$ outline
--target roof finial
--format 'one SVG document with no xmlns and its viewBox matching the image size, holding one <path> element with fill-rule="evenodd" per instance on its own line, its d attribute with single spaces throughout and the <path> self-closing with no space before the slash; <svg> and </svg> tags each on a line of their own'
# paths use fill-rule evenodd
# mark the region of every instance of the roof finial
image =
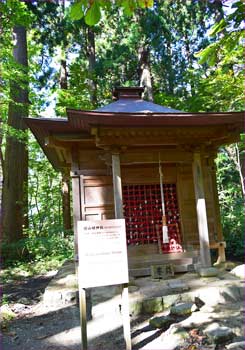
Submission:
<svg viewBox="0 0 245 350">
<path fill-rule="evenodd" d="M 116 87 L 113 92 L 113 97 L 116 99 L 123 99 L 121 98 L 128 99 L 141 99 L 141 96 L 144 90 L 144 87 Z"/>
</svg>

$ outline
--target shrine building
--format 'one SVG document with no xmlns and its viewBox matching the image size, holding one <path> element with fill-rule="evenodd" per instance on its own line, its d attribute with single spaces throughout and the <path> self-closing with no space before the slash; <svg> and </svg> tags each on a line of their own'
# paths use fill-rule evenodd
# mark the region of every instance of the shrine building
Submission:
<svg viewBox="0 0 245 350">
<path fill-rule="evenodd" d="M 131 274 L 137 276 L 150 274 L 150 266 L 172 263 L 176 271 L 186 271 L 193 260 L 199 258 L 202 266 L 211 266 L 210 249 L 218 249 L 218 261 L 225 261 L 225 244 L 222 232 L 216 180 L 215 158 L 219 147 L 239 141 L 243 126 L 243 112 L 188 113 L 164 107 L 141 99 L 143 87 L 115 88 L 114 95 L 115 102 L 95 110 L 81 110 L 67 109 L 67 118 L 29 118 L 25 120 L 53 167 L 62 172 L 70 172 L 72 181 L 75 250 L 77 255 L 77 220 L 100 220 L 118 218 L 125 218 L 128 250 L 129 270 Z M 166 221 L 167 233 L 163 234 L 163 215 Z"/>
</svg>

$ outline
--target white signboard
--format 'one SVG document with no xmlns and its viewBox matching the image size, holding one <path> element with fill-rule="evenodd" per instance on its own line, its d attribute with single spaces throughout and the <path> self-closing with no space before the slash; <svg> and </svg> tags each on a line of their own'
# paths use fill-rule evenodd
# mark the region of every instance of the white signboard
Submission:
<svg viewBox="0 0 245 350">
<path fill-rule="evenodd" d="M 78 221 L 78 243 L 79 265 L 79 283 L 82 288 L 86 288 L 119 284 L 128 283 L 128 270 L 127 251 L 126 240 L 125 219 L 115 219 L 113 220 L 87 221 Z"/>
</svg>

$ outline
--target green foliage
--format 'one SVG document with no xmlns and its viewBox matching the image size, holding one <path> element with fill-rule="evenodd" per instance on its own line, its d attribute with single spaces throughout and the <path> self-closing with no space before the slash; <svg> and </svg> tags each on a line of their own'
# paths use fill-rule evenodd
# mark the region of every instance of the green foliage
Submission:
<svg viewBox="0 0 245 350">
<path fill-rule="evenodd" d="M 14 60 L 12 55 L 13 45 L 12 30 L 15 25 L 21 24 L 29 27 L 31 22 L 33 18 L 32 14 L 28 11 L 25 3 L 17 0 L 9 0 L 5 2 L 0 2 L 0 15 L 1 13 L 0 22 L 0 96 L 1 102 L 0 115 L 0 119 L 5 122 L 7 121 L 8 104 L 11 100 L 10 93 L 10 82 L 13 81 L 17 82 L 20 87 L 25 86 L 28 79 L 25 68 L 19 64 Z M 4 129 L 2 129 L 2 133 L 8 132 L 7 126 L 8 125 L 4 124 Z"/>
<path fill-rule="evenodd" d="M 79 0 L 70 6 L 70 16 L 72 20 L 79 20 L 84 18 L 86 25 L 92 26 L 96 24 L 100 21 L 101 17 L 101 10 L 109 11 L 111 8 L 111 2 L 106 0 L 94 0 L 90 1 L 86 0 Z M 137 8 L 149 8 L 153 7 L 154 1 L 152 0 L 115 0 L 117 5 L 123 8 L 124 14 L 128 16 L 131 16 Z"/>
<path fill-rule="evenodd" d="M 88 72 L 85 67 L 83 59 L 78 58 L 75 62 L 70 65 L 70 73 L 69 86 L 66 90 L 58 88 L 56 91 L 57 96 L 56 113 L 62 116 L 66 116 L 66 108 L 83 109 L 91 109 L 95 107 L 91 103 L 90 99 L 90 95 L 87 82 L 88 78 Z"/>
<path fill-rule="evenodd" d="M 53 270 L 57 270 L 63 263 L 65 260 L 64 256 L 62 259 L 55 257 L 45 257 L 38 261 L 18 260 L 9 261 L 8 263 L 5 263 L 4 269 L 2 269 L 0 273 L 1 279 L 3 283 L 7 283 L 12 282 L 16 280 L 22 280 L 27 277 L 31 277 L 35 275 L 45 274 L 49 271 Z"/>
<path fill-rule="evenodd" d="M 22 2 L 18 0 L 0 2 L 0 9 L 3 31 L 0 40 L 0 70 L 1 118 L 6 123 L 8 107 L 10 82 L 13 78 L 30 83 L 30 115 L 38 115 L 46 110 L 50 101 L 55 105 L 55 111 L 58 116 L 65 116 L 67 107 L 71 108 L 92 109 L 97 107 L 91 104 L 90 97 L 88 51 L 88 26 L 93 26 L 95 37 L 95 67 L 92 78 L 96 82 L 98 106 L 111 101 L 111 90 L 117 85 L 131 86 L 139 84 L 139 52 L 141 48 L 149 48 L 151 72 L 153 82 L 155 102 L 170 107 L 190 112 L 239 110 L 243 109 L 243 72 L 241 67 L 243 60 L 242 34 L 240 29 L 242 9 L 241 0 L 234 3 L 234 13 L 224 17 L 221 22 L 215 22 L 221 10 L 216 8 L 212 2 L 171 0 L 158 1 L 148 0 L 120 0 L 113 2 L 105 0 L 78 0 L 66 11 L 59 2 Z M 18 255 L 9 257 L 14 264 L 11 270 L 16 272 L 16 276 L 25 270 L 28 275 L 58 266 L 65 258 L 73 257 L 73 241 L 71 233 L 63 231 L 61 216 L 61 176 L 52 168 L 35 140 L 30 136 L 29 146 L 29 227 L 24 240 L 17 243 L 15 249 Z M 242 200 L 238 174 L 234 162 L 223 148 L 218 158 L 218 179 L 224 231 L 228 245 L 228 254 L 232 253 L 237 257 L 241 257 L 243 228 L 242 213 Z M 12 59 L 12 51 L 13 45 L 11 33 L 12 27 L 21 20 L 28 27 L 29 77 Z M 61 60 L 66 60 L 68 72 L 68 89 L 61 89 L 59 81 Z M 26 134 L 21 135 L 4 124 L 1 133 L 7 133 L 26 142 Z M 213 36 L 207 37 L 207 30 L 214 21 L 214 25 L 209 34 Z M 11 252 L 13 247 L 3 246 L 3 250 Z M 198 65 L 194 52 L 202 52 L 196 56 L 201 59 Z"/>
<path fill-rule="evenodd" d="M 5 294 L 3 294 L 1 298 L 1 305 L 5 305 L 9 303 L 8 300 L 8 296 Z"/>
<path fill-rule="evenodd" d="M 21 2 L 18 0 L 7 0 L 5 1 L 1 1 L 0 3 L 1 23 L 1 27 L 5 33 L 6 33 L 9 28 L 12 28 L 13 25 L 21 25 L 25 27 L 29 27 L 33 21 L 33 17 L 32 13 L 28 12 L 27 6 L 25 2 Z M 2 36 L 2 40 L 4 39 Z"/>
<path fill-rule="evenodd" d="M 215 23 L 209 32 L 209 35 L 212 37 L 222 34 L 221 36 L 216 38 L 215 42 L 211 44 L 196 54 L 196 57 L 200 58 L 199 60 L 199 64 L 203 64 L 206 63 L 210 66 L 214 66 L 216 63 L 228 60 L 235 54 L 236 55 L 237 46 L 242 46 L 242 42 L 244 37 L 243 25 L 244 21 L 244 3 L 240 0 L 233 3 L 232 8 L 236 10 L 224 18 L 222 18 L 219 22 Z"/>
<path fill-rule="evenodd" d="M 244 200 L 241 189 L 239 175 L 234 162 L 230 155 L 225 148 L 222 148 L 218 154 L 217 163 L 217 179 L 221 212 L 222 223 L 224 236 L 227 243 L 226 253 L 229 258 L 235 258 L 239 260 L 243 260 L 244 254 Z"/>
<path fill-rule="evenodd" d="M 240 30 L 236 31 L 233 30 L 226 34 L 220 39 L 218 39 L 196 55 L 200 58 L 199 63 L 205 65 L 207 64 L 205 75 L 199 75 L 198 71 L 193 69 L 187 71 L 186 73 L 191 81 L 193 82 L 193 91 L 194 93 L 187 97 L 186 104 L 190 111 L 238 111 L 244 109 L 244 94 L 243 85 L 244 81 L 243 70 L 243 47 L 241 38 L 243 34 Z"/>
<path fill-rule="evenodd" d="M 53 231 L 50 231 L 45 234 L 27 231 L 26 234 L 26 238 L 12 244 L 2 244 L 2 253 L 5 257 L 4 264 L 5 267 L 11 266 L 13 268 L 17 268 L 12 273 L 20 279 L 22 270 L 29 271 L 28 275 L 38 272 L 38 267 L 43 268 L 38 273 L 43 273 L 51 269 L 55 268 L 56 265 L 59 265 L 67 259 L 73 259 L 74 252 L 73 232 L 65 236 L 63 231 L 53 227 Z M 21 275 L 25 277 L 25 273 Z"/>
<path fill-rule="evenodd" d="M 62 225 L 61 216 L 62 212 L 61 211 L 62 207 L 61 200 L 61 175 L 53 169 L 34 138 L 30 136 L 29 147 L 29 183 L 28 187 L 29 193 L 29 228 L 30 232 L 34 232 L 38 236 L 46 235 L 54 226 L 57 231 L 61 230 Z"/>
<path fill-rule="evenodd" d="M 70 15 L 73 20 L 77 20 L 81 19 L 84 15 L 85 9 L 86 9 L 86 5 L 87 1 L 85 0 L 86 1 L 81 0 L 81 1 L 76 2 L 71 6 L 70 11 Z"/>
<path fill-rule="evenodd" d="M 61 232 L 57 229 L 48 232 L 46 237 L 37 235 L 32 233 L 32 234 L 29 238 L 25 240 L 25 246 L 27 249 L 30 257 L 31 257 L 36 261 L 41 261 L 45 258 L 49 257 L 50 258 L 56 258 L 56 260 L 71 259 L 73 256 L 74 245 L 73 244 L 73 234 L 65 236 L 61 230 Z"/>
<path fill-rule="evenodd" d="M 91 26 L 94 25 L 99 22 L 100 18 L 101 18 L 101 14 L 99 2 L 95 0 L 92 4 L 88 9 L 85 16 L 85 23 Z"/>
</svg>

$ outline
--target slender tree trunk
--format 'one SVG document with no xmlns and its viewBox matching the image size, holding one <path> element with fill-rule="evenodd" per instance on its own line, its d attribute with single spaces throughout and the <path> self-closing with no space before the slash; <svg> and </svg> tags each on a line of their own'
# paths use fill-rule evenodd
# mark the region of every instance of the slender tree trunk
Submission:
<svg viewBox="0 0 245 350">
<path fill-rule="evenodd" d="M 93 107 L 97 106 L 97 86 L 96 81 L 95 66 L 96 60 L 95 41 L 95 37 L 93 28 L 89 27 L 87 29 L 87 48 L 88 68 L 88 80 L 89 86 L 90 100 Z"/>
<path fill-rule="evenodd" d="M 239 173 L 240 180 L 243 196 L 245 199 L 245 186 L 244 182 L 245 178 L 244 173 L 244 157 L 243 159 L 243 163 L 241 160 L 239 148 L 237 143 L 235 144 L 236 160 L 236 166 Z"/>
<path fill-rule="evenodd" d="M 231 145 L 226 147 L 227 152 L 230 158 L 234 163 L 239 175 L 240 181 L 243 197 L 245 197 L 245 193 L 244 180 L 245 179 L 244 174 L 244 163 L 242 158 L 241 160 L 239 148 L 237 143 L 234 144 L 236 145 Z"/>
<path fill-rule="evenodd" d="M 168 73 L 167 71 L 168 81 L 168 92 L 171 94 L 175 93 L 174 92 L 174 73 L 172 64 L 172 50 L 171 43 L 169 40 L 167 43 L 167 48 L 168 64 L 165 66 L 168 67 Z"/>
<path fill-rule="evenodd" d="M 140 86 L 145 86 L 144 97 L 145 98 L 150 101 L 154 101 L 153 100 L 152 83 L 150 65 L 150 49 L 145 47 L 141 47 L 139 50 L 139 62 L 140 70 L 139 68 L 140 76 Z"/>
<path fill-rule="evenodd" d="M 23 229 L 27 227 L 27 210 L 28 162 L 28 153 L 24 141 L 19 140 L 17 136 L 8 136 L 6 142 L 4 169 L 3 196 L 3 220 L 4 240 L 10 243 L 15 243 L 23 237 Z M 22 26 L 15 26 L 13 31 L 15 42 L 13 53 L 14 58 L 17 64 L 22 65 L 23 70 L 26 80 L 23 80 L 21 86 L 15 82 L 11 82 L 10 94 L 12 101 L 9 105 L 8 116 L 8 125 L 12 130 L 21 131 L 27 130 L 22 117 L 28 117 L 28 88 L 27 75 L 28 63 L 27 50 L 26 29 Z"/>
<path fill-rule="evenodd" d="M 235 145 L 231 145 L 226 147 L 226 149 L 230 158 L 231 158 L 235 165 L 237 172 L 238 170 L 239 175 L 242 193 L 244 198 L 245 198 L 245 193 L 244 178 L 245 180 L 244 171 L 244 158 L 241 159 L 240 154 L 239 148 L 237 142 Z"/>
<path fill-rule="evenodd" d="M 191 58 L 191 54 L 190 43 L 187 31 L 185 31 L 184 36 L 184 41 L 186 56 L 188 64 L 187 67 L 190 68 L 191 68 L 192 62 Z M 184 94 L 187 98 L 189 94 L 190 95 L 192 96 L 194 92 L 194 84 L 193 79 L 189 79 L 189 84 L 191 88 L 188 92 L 186 89 L 182 89 L 184 90 Z"/>
<path fill-rule="evenodd" d="M 69 176 L 66 172 L 66 169 L 62 174 L 61 186 L 62 196 L 62 210 L 63 228 L 66 232 L 66 230 L 71 230 L 72 228 L 71 211 L 71 204 L 70 185 L 70 181 Z M 67 43 L 66 34 L 64 31 L 63 35 L 63 39 L 62 56 L 60 64 L 60 81 L 59 81 L 61 89 L 66 90 L 68 89 L 68 79 L 67 64 L 66 55 Z M 61 4 L 62 8 L 61 15 L 61 21 L 63 20 L 65 9 L 65 0 L 62 0 Z"/>
</svg>

